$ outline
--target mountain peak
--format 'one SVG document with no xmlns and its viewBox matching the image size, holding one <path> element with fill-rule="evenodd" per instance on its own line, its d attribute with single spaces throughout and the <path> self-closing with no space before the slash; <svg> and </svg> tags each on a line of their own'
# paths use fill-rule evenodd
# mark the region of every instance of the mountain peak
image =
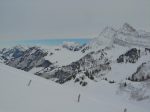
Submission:
<svg viewBox="0 0 150 112">
<path fill-rule="evenodd" d="M 76 42 L 70 42 L 64 41 L 62 47 L 72 51 L 79 51 L 83 46 Z"/>
<path fill-rule="evenodd" d="M 91 44 L 89 45 L 93 47 L 91 48 L 98 48 L 99 49 L 101 45 L 101 48 L 110 47 L 112 46 L 115 36 L 117 32 L 118 31 L 111 27 L 105 27 L 99 35 L 100 36 L 96 37 L 90 41 L 92 42 L 88 43 Z"/>
<path fill-rule="evenodd" d="M 130 24 L 126 23 L 124 23 L 121 29 L 122 32 L 136 32 L 136 29 L 131 26 Z"/>
<path fill-rule="evenodd" d="M 116 30 L 114 28 L 110 27 L 105 27 L 101 33 L 100 32 L 99 36 L 105 34 L 112 32 L 116 32 Z"/>
</svg>

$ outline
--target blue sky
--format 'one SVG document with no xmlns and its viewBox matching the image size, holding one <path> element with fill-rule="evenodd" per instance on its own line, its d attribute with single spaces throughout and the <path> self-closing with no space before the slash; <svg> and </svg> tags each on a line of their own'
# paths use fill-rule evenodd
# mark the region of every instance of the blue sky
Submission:
<svg viewBox="0 0 150 112">
<path fill-rule="evenodd" d="M 84 44 L 89 42 L 89 39 L 36 39 L 32 40 L 13 40 L 15 41 L 11 40 L 4 40 L 0 41 L 0 46 L 1 48 L 6 47 L 18 45 L 27 45 L 32 46 L 36 45 L 41 46 L 42 45 L 47 46 L 60 45 L 65 41 L 73 42 L 77 42 L 81 44 Z"/>
</svg>

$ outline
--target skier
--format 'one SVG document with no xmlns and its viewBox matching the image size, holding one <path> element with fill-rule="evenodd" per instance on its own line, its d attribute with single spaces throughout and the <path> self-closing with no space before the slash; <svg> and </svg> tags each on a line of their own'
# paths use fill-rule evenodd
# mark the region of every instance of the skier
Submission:
<svg viewBox="0 0 150 112">
<path fill-rule="evenodd" d="M 80 93 L 78 96 L 78 102 L 80 102 Z"/>
<path fill-rule="evenodd" d="M 29 87 L 32 81 L 31 79 L 28 84 Z"/>
</svg>

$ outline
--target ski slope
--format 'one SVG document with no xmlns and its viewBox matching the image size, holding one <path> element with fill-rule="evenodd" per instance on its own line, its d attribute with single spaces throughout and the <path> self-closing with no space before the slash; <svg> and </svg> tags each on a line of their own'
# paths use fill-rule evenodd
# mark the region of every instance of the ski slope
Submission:
<svg viewBox="0 0 150 112">
<path fill-rule="evenodd" d="M 109 84 L 109 83 L 105 81 L 95 82 L 89 80 L 88 82 L 88 86 L 84 87 L 82 87 L 75 83 L 70 81 L 70 82 L 65 83 L 64 85 L 60 85 L 56 83 L 49 80 L 44 79 L 29 73 L 6 66 L 7 65 L 0 64 L 0 112 L 93 112 L 123 112 L 125 108 L 127 108 L 127 112 L 149 112 L 150 108 L 149 106 L 150 102 L 149 100 L 146 100 L 142 102 L 138 102 L 131 100 L 128 99 L 127 95 L 123 95 L 117 94 L 118 87 L 117 84 Z M 79 93 L 81 96 L 79 104 L 77 101 Z M 31 83 L 30 86 L 28 86 L 28 85 L 31 79 Z"/>
</svg>

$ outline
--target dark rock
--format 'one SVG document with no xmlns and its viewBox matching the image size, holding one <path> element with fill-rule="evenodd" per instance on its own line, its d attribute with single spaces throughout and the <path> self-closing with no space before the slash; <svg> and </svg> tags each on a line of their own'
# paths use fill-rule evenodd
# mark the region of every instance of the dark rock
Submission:
<svg viewBox="0 0 150 112">
<path fill-rule="evenodd" d="M 132 49 L 128 51 L 124 54 L 120 55 L 118 59 L 117 60 L 118 63 L 124 63 L 122 62 L 128 63 L 126 62 L 131 63 L 136 63 L 137 61 L 140 57 L 140 50 L 138 50 L 135 48 Z"/>
</svg>

